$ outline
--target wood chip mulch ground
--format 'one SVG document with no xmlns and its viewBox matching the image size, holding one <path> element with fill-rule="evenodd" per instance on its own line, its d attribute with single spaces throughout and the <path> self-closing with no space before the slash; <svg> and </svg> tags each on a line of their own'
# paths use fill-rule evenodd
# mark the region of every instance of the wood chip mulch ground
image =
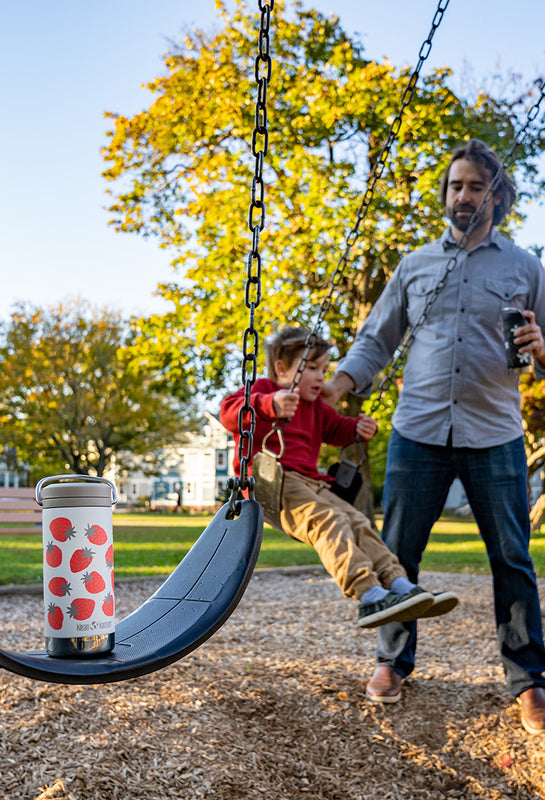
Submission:
<svg viewBox="0 0 545 800">
<path fill-rule="evenodd" d="M 38 683 L 0 670 L 0 800 L 184 800 L 243 800 L 438 800 L 449 798 L 496 800 L 540 800 L 545 798 L 545 736 L 529 736 L 520 726 L 519 709 L 505 690 L 495 637 L 489 576 L 424 574 L 422 584 L 431 589 L 452 588 L 460 594 L 461 605 L 448 616 L 421 622 L 418 667 L 405 685 L 402 702 L 380 707 L 365 700 L 365 683 L 373 671 L 376 632 L 358 630 L 356 604 L 343 598 L 335 584 L 322 572 L 268 573 L 255 574 L 241 603 L 224 627 L 200 649 L 164 671 L 123 683 L 83 687 Z M 41 647 L 41 598 L 28 595 L 0 596 L 2 648 L 19 649 Z M 121 617 L 143 601 L 159 584 L 155 581 L 119 584 L 116 594 Z M 540 581 L 540 594 L 545 608 L 545 581 Z"/>
</svg>

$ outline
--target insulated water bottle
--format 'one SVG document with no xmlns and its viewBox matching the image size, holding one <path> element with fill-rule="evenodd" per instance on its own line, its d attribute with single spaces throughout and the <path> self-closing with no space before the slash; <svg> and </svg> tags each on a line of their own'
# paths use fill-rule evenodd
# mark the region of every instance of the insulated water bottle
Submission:
<svg viewBox="0 0 545 800">
<path fill-rule="evenodd" d="M 43 566 L 45 639 L 48 654 L 57 657 L 82 657 L 102 655 L 113 650 L 115 639 L 115 620 L 112 506 L 117 500 L 114 484 L 105 479 L 81 475 L 62 475 L 42 479 L 36 486 L 36 501 L 42 508 L 44 562 Z"/>
</svg>

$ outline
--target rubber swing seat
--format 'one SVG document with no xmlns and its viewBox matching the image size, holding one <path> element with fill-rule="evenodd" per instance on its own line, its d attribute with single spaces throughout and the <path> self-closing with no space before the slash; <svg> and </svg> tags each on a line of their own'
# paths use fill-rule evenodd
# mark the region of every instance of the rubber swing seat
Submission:
<svg viewBox="0 0 545 800">
<path fill-rule="evenodd" d="M 224 504 L 181 562 L 155 593 L 138 608 L 116 625 L 115 647 L 106 657 L 56 658 L 48 656 L 46 650 L 15 652 L 0 649 L 0 666 L 9 671 L 37 680 L 68 684 L 95 684 L 122 681 L 156 671 L 182 658 L 206 641 L 231 615 L 246 589 L 259 554 L 263 529 L 263 513 L 257 501 L 250 499 L 239 502 L 240 515 L 228 520 L 229 504 Z"/>
</svg>

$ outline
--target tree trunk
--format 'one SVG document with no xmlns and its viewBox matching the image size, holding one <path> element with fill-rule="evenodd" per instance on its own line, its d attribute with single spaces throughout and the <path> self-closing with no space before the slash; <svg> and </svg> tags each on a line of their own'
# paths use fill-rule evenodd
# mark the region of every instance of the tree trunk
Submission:
<svg viewBox="0 0 545 800">
<path fill-rule="evenodd" d="M 355 508 L 362 512 L 371 522 L 374 528 L 376 529 L 374 518 L 374 506 L 371 474 L 367 454 L 367 446 L 362 442 L 365 454 L 365 459 L 359 470 L 363 477 L 363 484 L 354 503 Z M 355 418 L 361 411 L 361 398 L 349 393 L 341 402 L 340 407 L 341 413 Z M 361 456 L 360 444 L 355 443 L 344 448 L 342 454 L 346 459 L 355 463 L 359 463 Z"/>
<path fill-rule="evenodd" d="M 535 531 L 539 530 L 543 521 L 545 514 L 545 494 L 541 494 L 532 508 L 530 512 L 530 516 L 531 530 Z"/>
</svg>

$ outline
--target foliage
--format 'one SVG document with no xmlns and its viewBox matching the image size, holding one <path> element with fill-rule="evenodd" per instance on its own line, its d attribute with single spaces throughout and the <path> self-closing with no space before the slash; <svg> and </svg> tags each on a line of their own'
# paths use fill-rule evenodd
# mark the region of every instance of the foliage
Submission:
<svg viewBox="0 0 545 800">
<path fill-rule="evenodd" d="M 84 303 L 76 301 L 70 304 L 41 309 L 21 304 L 15 308 L 8 323 L 3 324 L 0 340 L 0 411 L 3 444 L 16 447 L 21 460 L 29 463 L 35 475 L 54 474 L 69 470 L 75 473 L 102 475 L 115 459 L 118 468 L 123 468 L 129 449 L 132 456 L 151 452 L 166 442 L 171 443 L 185 426 L 182 421 L 182 405 L 163 392 L 153 373 L 136 367 L 128 356 L 129 330 L 119 313 L 108 310 L 94 310 Z"/>
<path fill-rule="evenodd" d="M 131 118 L 109 112 L 114 127 L 103 152 L 107 167 L 103 175 L 112 183 L 111 222 L 118 231 L 157 237 L 161 246 L 174 249 L 179 281 L 160 286 L 161 295 L 175 303 L 173 312 L 144 321 L 145 331 L 135 339 L 133 353 L 180 386 L 190 384 L 211 392 L 239 378 L 241 332 L 248 321 L 242 290 L 251 236 L 246 227 L 253 160 L 251 145 L 256 93 L 254 74 L 258 25 L 255 12 L 239 2 L 231 17 L 222 2 L 217 3 L 222 29 L 212 33 L 194 30 L 165 57 L 166 74 L 148 84 L 155 98 L 149 108 Z M 265 335 L 286 322 L 308 323 L 314 319 L 357 213 L 369 171 L 379 156 L 410 72 L 366 59 L 360 42 L 347 36 L 334 15 L 327 17 L 294 1 L 288 8 L 277 0 L 271 18 L 272 79 L 268 89 L 269 152 L 266 159 L 265 228 L 261 236 L 263 263 L 263 298 L 256 314 L 256 328 Z M 501 153 L 508 149 L 527 98 L 518 86 L 492 95 L 480 90 L 469 99 L 449 89 L 450 70 L 444 67 L 422 78 L 361 230 L 361 240 L 353 250 L 354 266 L 339 285 L 326 322 L 342 356 L 403 253 L 443 230 L 442 211 L 437 201 L 437 185 L 451 149 L 469 136 L 481 137 Z M 536 158 L 543 148 L 545 133 L 531 133 L 517 153 L 517 172 L 527 196 L 538 196 L 544 183 L 537 178 Z"/>
<path fill-rule="evenodd" d="M 543 468 L 545 461 L 545 381 L 538 379 L 532 372 L 521 376 L 520 386 L 522 401 L 523 424 L 525 431 L 525 443 L 529 474 L 531 475 L 538 470 Z"/>
</svg>

